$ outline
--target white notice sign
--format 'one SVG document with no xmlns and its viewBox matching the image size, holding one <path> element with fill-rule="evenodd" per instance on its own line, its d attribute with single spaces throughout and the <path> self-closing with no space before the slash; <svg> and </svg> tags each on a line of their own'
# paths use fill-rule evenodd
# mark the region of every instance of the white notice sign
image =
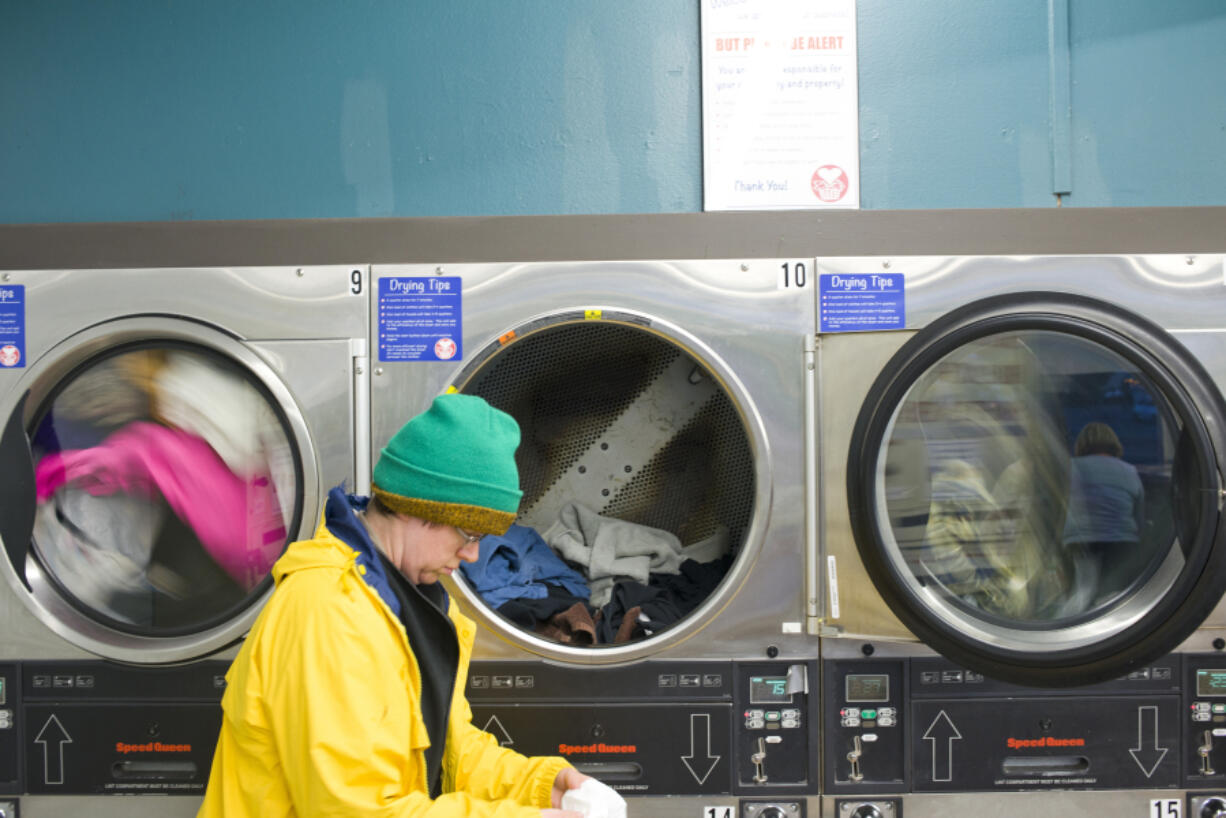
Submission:
<svg viewBox="0 0 1226 818">
<path fill-rule="evenodd" d="M 704 173 L 704 210 L 859 208 L 858 100 L 855 0 L 701 0 Z"/>
</svg>

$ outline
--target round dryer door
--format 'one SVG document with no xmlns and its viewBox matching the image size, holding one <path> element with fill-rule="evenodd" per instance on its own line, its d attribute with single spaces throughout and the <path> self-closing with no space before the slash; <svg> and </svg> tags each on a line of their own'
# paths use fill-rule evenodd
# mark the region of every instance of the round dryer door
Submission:
<svg viewBox="0 0 1226 818">
<path fill-rule="evenodd" d="M 462 589 L 492 613 L 488 624 L 507 638 L 541 654 L 572 661 L 594 663 L 633 660 L 692 635 L 714 616 L 742 581 L 761 539 L 753 514 L 767 501 L 759 495 L 767 481 L 757 474 L 765 443 L 732 379 L 723 377 L 719 360 L 679 330 L 643 316 L 605 311 L 599 320 L 585 320 L 583 313 L 560 314 L 516 328 L 475 356 L 454 384 L 459 391 L 480 396 L 517 419 L 523 436 L 517 455 L 523 495 L 516 527 L 504 539 L 485 538 L 478 564 L 461 566 Z"/>
<path fill-rule="evenodd" d="M 1226 562 L 1219 508 L 1225 453 L 1223 400 L 1200 365 L 1172 336 L 1145 320 L 1102 302 L 1063 294 L 1034 293 L 985 299 L 958 310 L 922 330 L 900 349 L 871 389 L 855 427 L 848 465 L 848 488 L 855 539 L 867 569 L 888 604 L 918 637 L 951 659 L 995 677 L 1029 685 L 1068 686 L 1113 678 L 1174 648 L 1204 620 L 1222 594 Z"/>
<path fill-rule="evenodd" d="M 166 662 L 194 658 L 233 642 L 246 630 L 271 584 L 269 570 L 299 526 L 303 513 L 303 457 L 311 451 L 304 425 L 285 389 L 268 366 L 241 343 L 208 327 L 173 319 L 131 319 L 106 323 L 67 339 L 31 367 L 10 412 L 0 451 L 5 473 L 3 538 L 10 584 L 40 620 L 67 640 L 104 657 L 133 662 Z"/>
</svg>

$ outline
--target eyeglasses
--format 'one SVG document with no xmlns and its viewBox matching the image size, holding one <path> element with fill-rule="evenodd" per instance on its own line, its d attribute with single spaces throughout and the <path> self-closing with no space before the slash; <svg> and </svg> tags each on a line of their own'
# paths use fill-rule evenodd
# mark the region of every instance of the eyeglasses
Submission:
<svg viewBox="0 0 1226 818">
<path fill-rule="evenodd" d="M 457 526 L 453 526 L 458 533 L 465 539 L 465 545 L 467 545 L 478 543 L 483 535 L 469 533 Z"/>
</svg>

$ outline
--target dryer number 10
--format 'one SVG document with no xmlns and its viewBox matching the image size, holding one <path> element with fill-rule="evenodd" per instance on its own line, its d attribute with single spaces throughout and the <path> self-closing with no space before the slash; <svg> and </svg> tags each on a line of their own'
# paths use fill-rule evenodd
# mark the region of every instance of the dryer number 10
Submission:
<svg viewBox="0 0 1226 818">
<path fill-rule="evenodd" d="M 778 289 L 803 288 L 807 286 L 808 278 L 808 270 L 805 262 L 785 262 L 780 265 L 781 272 Z"/>
</svg>

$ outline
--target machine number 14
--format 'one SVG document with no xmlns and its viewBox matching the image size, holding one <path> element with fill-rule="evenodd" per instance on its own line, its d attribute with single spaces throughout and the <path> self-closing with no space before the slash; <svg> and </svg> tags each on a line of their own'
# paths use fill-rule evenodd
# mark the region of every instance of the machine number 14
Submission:
<svg viewBox="0 0 1226 818">
<path fill-rule="evenodd" d="M 717 806 L 711 807 L 703 807 L 702 818 L 735 818 L 734 813 L 734 807 L 728 806 Z"/>
<path fill-rule="evenodd" d="M 1150 802 L 1150 810 L 1148 814 L 1149 818 L 1181 818 L 1183 814 L 1182 809 L 1182 799 L 1152 799 Z"/>
</svg>

